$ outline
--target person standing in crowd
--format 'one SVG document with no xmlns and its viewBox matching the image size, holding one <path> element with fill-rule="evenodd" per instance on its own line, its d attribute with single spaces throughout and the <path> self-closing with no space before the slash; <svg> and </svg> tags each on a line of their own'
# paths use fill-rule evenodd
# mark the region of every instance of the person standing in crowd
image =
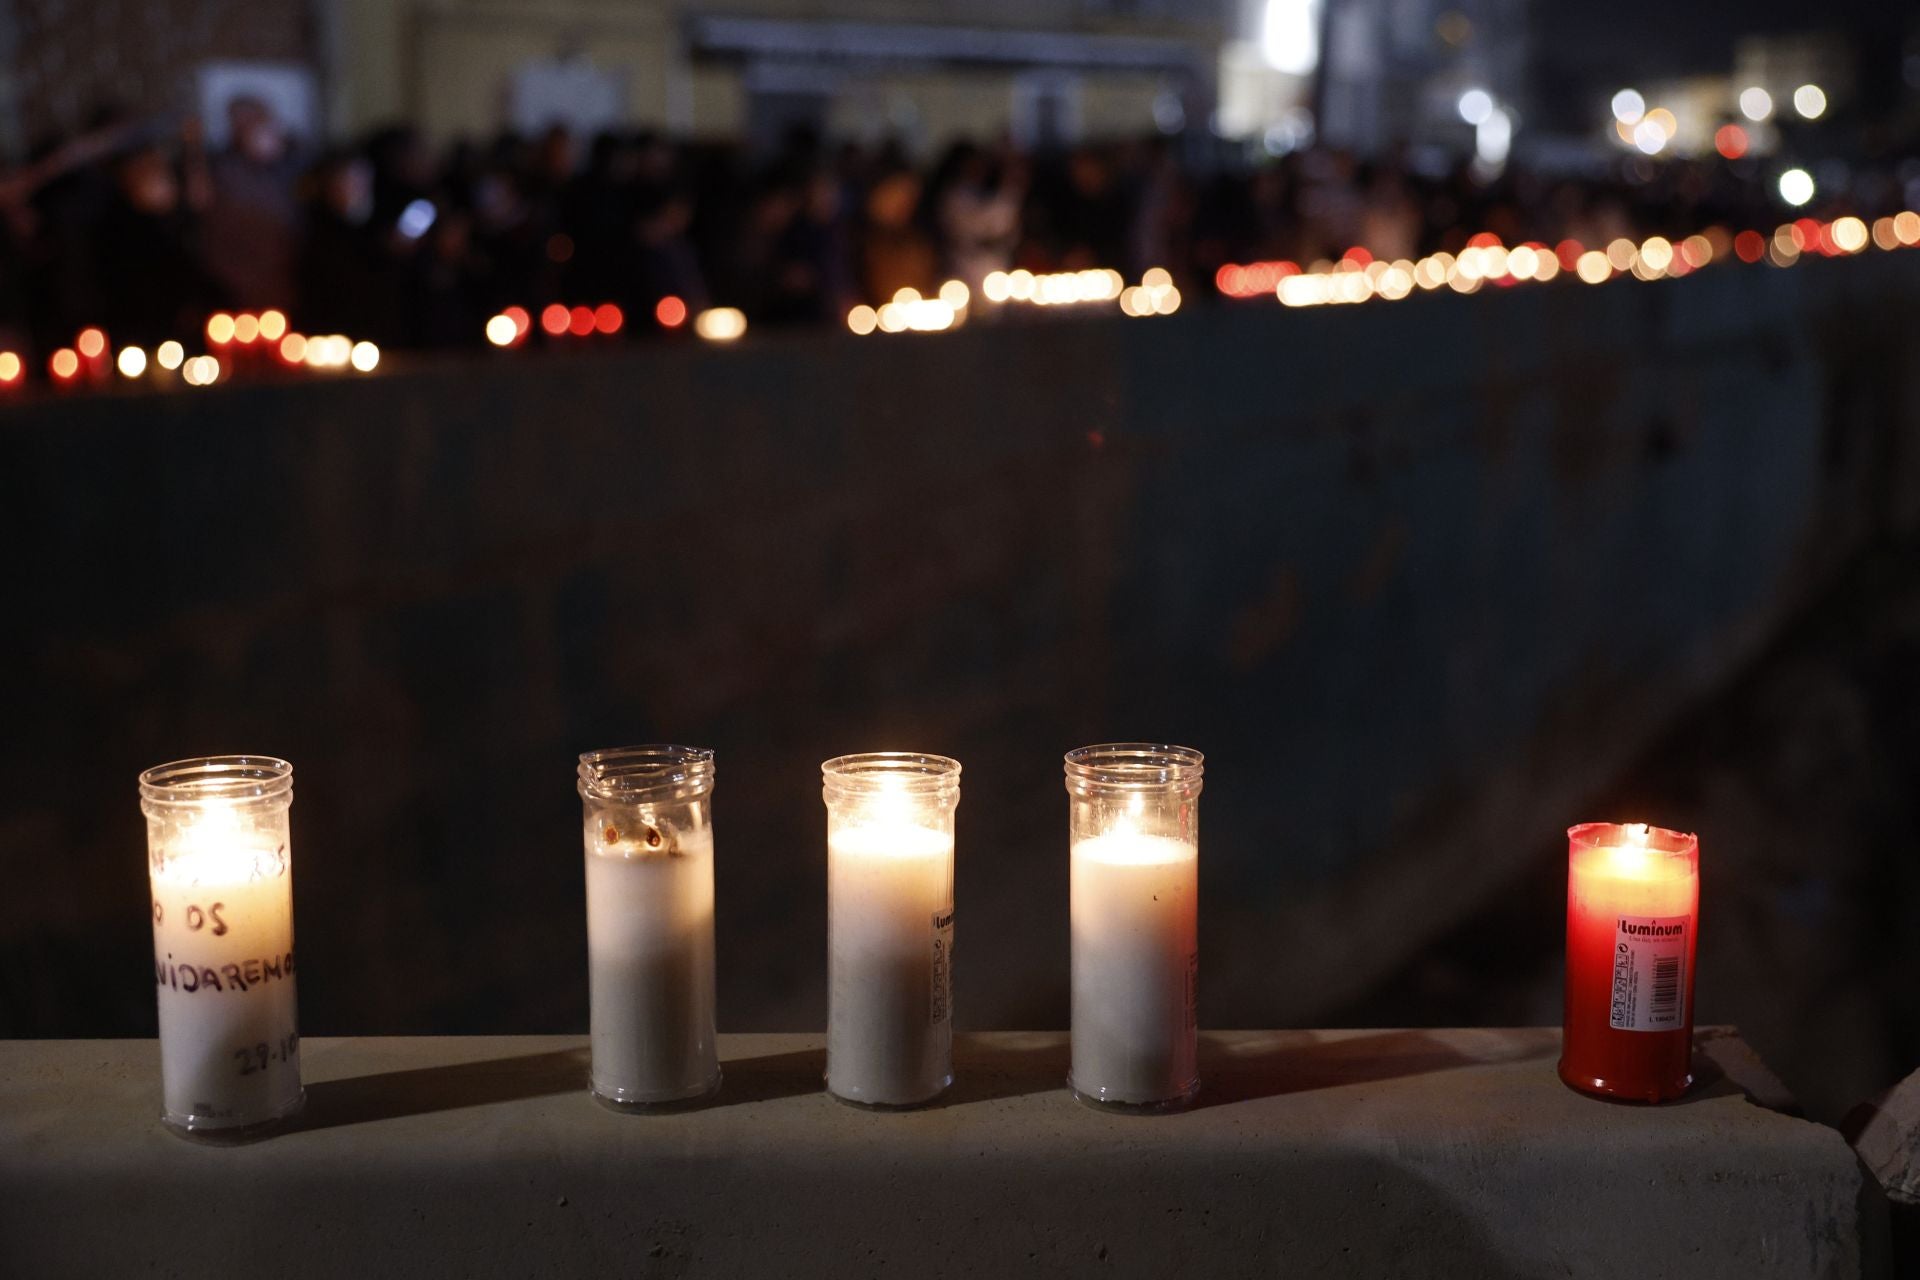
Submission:
<svg viewBox="0 0 1920 1280">
<path fill-rule="evenodd" d="M 987 275 L 1010 268 L 1021 231 L 1021 212 L 1026 196 L 1024 171 L 1004 160 L 997 160 L 971 143 L 956 143 L 942 167 L 946 180 L 936 184 L 936 222 L 945 246 L 947 271 L 976 290 Z"/>
<path fill-rule="evenodd" d="M 208 269 L 222 285 L 232 305 L 250 310 L 290 306 L 294 298 L 301 231 L 296 183 L 300 167 L 286 130 L 265 101 L 244 94 L 228 103 L 228 145 L 209 159 L 211 201 L 200 222 L 202 253 Z"/>
<path fill-rule="evenodd" d="M 374 219 L 373 175 L 368 160 L 357 154 L 340 150 L 323 158 L 318 166 L 299 271 L 297 322 L 311 332 L 343 331 L 391 345 L 406 335 L 396 264 Z"/>
<path fill-rule="evenodd" d="M 115 195 L 102 222 L 96 260 L 101 293 L 98 320 L 116 340 L 145 344 L 196 334 L 210 311 L 225 304 L 225 293 L 202 263 L 195 211 L 187 204 L 176 154 L 167 144 L 153 140 L 124 154 L 115 167 Z"/>
</svg>

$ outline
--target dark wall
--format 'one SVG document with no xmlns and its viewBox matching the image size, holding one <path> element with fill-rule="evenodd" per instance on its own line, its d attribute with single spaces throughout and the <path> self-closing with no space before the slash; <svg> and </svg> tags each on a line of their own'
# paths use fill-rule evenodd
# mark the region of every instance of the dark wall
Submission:
<svg viewBox="0 0 1920 1280">
<path fill-rule="evenodd" d="M 1915 329 L 1920 255 L 1724 270 L 1659 285 L 1563 286 L 1296 313 L 1256 305 L 1147 321 L 1090 318 L 891 341 L 821 334 L 551 359 L 474 360 L 327 383 L 40 401 L 0 419 L 0 501 L 11 565 L 0 643 L 0 860 L 0 1035 L 148 1033 L 143 829 L 132 781 L 139 768 L 184 755 L 247 751 L 291 758 L 304 1029 L 313 1032 L 578 1030 L 585 1020 L 583 909 L 573 755 L 587 748 L 661 739 L 717 748 L 722 1026 L 804 1028 L 824 1020 L 824 855 L 817 763 L 836 752 L 899 747 L 961 757 L 958 1008 L 962 1025 L 1049 1026 L 1066 1022 L 1066 851 L 1059 753 L 1089 740 L 1156 737 L 1206 749 L 1202 1017 L 1213 1026 L 1298 1023 L 1353 997 L 1491 894 L 1696 697 L 1722 683 L 1855 548 L 1901 521 L 1919 399 L 1897 343 Z"/>
</svg>

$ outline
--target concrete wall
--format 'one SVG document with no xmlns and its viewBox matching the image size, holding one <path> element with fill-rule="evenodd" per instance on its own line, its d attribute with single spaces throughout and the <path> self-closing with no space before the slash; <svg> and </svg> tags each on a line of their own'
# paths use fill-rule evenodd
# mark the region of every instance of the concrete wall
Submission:
<svg viewBox="0 0 1920 1280">
<path fill-rule="evenodd" d="M 717 747 L 722 1025 L 806 1029 L 823 1021 L 824 862 L 817 762 L 840 751 L 910 746 L 961 757 L 958 1007 L 962 1026 L 1060 1026 L 1066 1021 L 1066 874 L 1059 752 L 1086 741 L 1143 737 L 1189 742 L 1210 752 L 1203 865 L 1202 1017 L 1207 1026 L 1298 1025 L 1359 992 L 1502 887 L 1648 739 L 1729 674 L 1866 538 L 1911 514 L 1912 438 L 1920 403 L 1899 335 L 1914 332 L 1920 255 L 1879 255 L 1791 270 L 1723 269 L 1663 285 L 1561 286 L 1311 312 L 1196 308 L 1168 320 L 1072 319 L 918 340 L 774 335 L 730 350 L 663 346 L 549 359 L 509 355 L 323 384 L 40 402 L 0 419 L 0 516 L 12 555 L 0 641 L 0 863 L 0 1034 L 127 1034 L 151 1027 L 137 768 L 197 752 L 258 751 L 291 757 L 305 1031 L 576 1030 L 586 1010 L 574 752 L 618 743 L 672 739 Z"/>
<path fill-rule="evenodd" d="M 154 1042 L 0 1042 L 0 1115 L 17 1121 L 0 1147 L 0 1256 L 14 1276 L 231 1275 L 271 1256 L 276 1277 L 337 1277 L 347 1255 L 361 1274 L 474 1277 L 545 1275 L 742 1276 L 1222 1277 L 1345 1276 L 1695 1280 L 1831 1280 L 1888 1274 L 1884 1228 L 1854 1155 L 1834 1130 L 1777 1113 L 1764 1066 L 1724 1028 L 1696 1035 L 1698 1084 L 1683 1106 L 1625 1107 L 1573 1093 L 1555 1077 L 1556 1030 L 1208 1033 L 1201 1041 L 1201 1103 L 1187 1114 L 1149 1118 L 1093 1112 L 1065 1093 L 1066 1036 L 1021 1032 L 957 1037 L 954 1087 L 931 1109 L 883 1116 L 836 1104 L 823 1093 L 819 1035 L 722 1036 L 725 1082 L 712 1106 L 675 1115 L 613 1116 L 586 1096 L 586 1047 L 578 1037 L 307 1038 L 300 1046 L 308 1107 L 287 1132 L 248 1147 L 216 1149 L 170 1137 L 157 1121 L 159 1056 Z"/>
</svg>

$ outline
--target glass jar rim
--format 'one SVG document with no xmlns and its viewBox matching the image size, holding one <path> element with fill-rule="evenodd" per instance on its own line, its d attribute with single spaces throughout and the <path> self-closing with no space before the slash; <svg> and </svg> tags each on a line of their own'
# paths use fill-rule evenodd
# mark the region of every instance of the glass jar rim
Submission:
<svg viewBox="0 0 1920 1280">
<path fill-rule="evenodd" d="M 843 754 L 824 761 L 821 766 L 824 786 L 844 794 L 871 794 L 883 792 L 903 792 L 911 794 L 938 794 L 957 791 L 962 767 L 957 759 L 937 754 L 897 751 Z"/>
<path fill-rule="evenodd" d="M 1570 847 L 1583 850 L 1611 846 L 1631 845 L 1643 847 L 1654 853 L 1682 856 L 1698 856 L 1698 834 L 1641 823 L 1586 822 L 1569 827 L 1567 831 Z"/>
<path fill-rule="evenodd" d="M 1204 775 L 1204 754 L 1197 749 L 1173 744 L 1141 742 L 1113 742 L 1080 747 L 1065 753 L 1064 771 L 1070 787 L 1075 786 L 1131 790 L 1201 783 Z"/>
<path fill-rule="evenodd" d="M 711 749 L 672 744 L 649 744 L 582 752 L 576 770 L 580 794 L 614 800 L 639 800 L 680 793 L 699 794 L 712 788 L 715 772 L 715 752 Z"/>
<path fill-rule="evenodd" d="M 176 760 L 141 771 L 138 779 L 142 802 L 157 805 L 195 805 L 207 800 L 260 800 L 291 796 L 293 767 L 286 759 L 254 755 L 222 755 Z"/>
</svg>

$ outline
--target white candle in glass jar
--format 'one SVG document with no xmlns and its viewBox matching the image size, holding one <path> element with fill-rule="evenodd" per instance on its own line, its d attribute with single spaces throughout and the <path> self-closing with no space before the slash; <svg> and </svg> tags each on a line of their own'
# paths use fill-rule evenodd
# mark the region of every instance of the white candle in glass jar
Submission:
<svg viewBox="0 0 1920 1280">
<path fill-rule="evenodd" d="M 932 1099 L 951 1081 L 951 972 L 953 929 L 952 873 L 954 841 L 951 831 L 914 824 L 903 804 L 890 815 L 884 802 L 836 827 L 829 834 L 829 978 L 828 1087 L 837 1096 L 863 1104 L 906 1106 Z"/>
<path fill-rule="evenodd" d="M 182 826 L 150 878 L 165 1114 L 172 1124 L 197 1131 L 244 1127 L 282 1116 L 299 1105 L 302 1095 L 298 1051 L 290 858 L 284 842 L 275 847 L 237 818 L 233 810 L 215 803 Z"/>
<path fill-rule="evenodd" d="M 711 1090 L 719 1072 L 714 1017 L 714 846 L 711 828 L 621 830 L 589 814 L 587 833 L 586 878 L 591 1016 L 591 1073 L 594 1093 L 620 1103 L 653 1103 L 695 1098 Z"/>
<path fill-rule="evenodd" d="M 1073 843 L 1071 850 L 1072 1087 L 1089 1100 L 1130 1104 L 1162 1102 L 1190 1095 L 1197 1083 L 1195 997 L 1197 969 L 1198 844 L 1169 836 L 1143 834 L 1123 826 Z"/>
</svg>

